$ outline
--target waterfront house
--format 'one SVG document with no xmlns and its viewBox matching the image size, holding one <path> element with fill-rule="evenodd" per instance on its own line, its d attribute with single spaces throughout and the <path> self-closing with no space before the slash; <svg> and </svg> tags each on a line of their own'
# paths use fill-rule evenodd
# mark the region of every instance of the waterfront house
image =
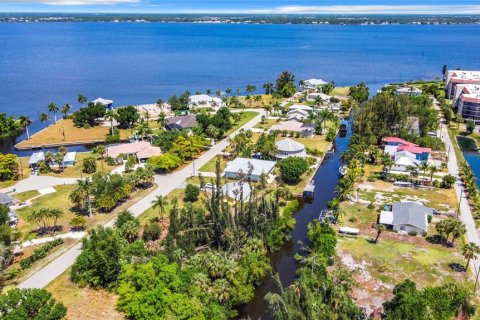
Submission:
<svg viewBox="0 0 480 320">
<path fill-rule="evenodd" d="M 287 119 L 289 120 L 293 120 L 300 121 L 304 120 L 308 118 L 310 112 L 305 110 L 299 109 L 292 109 L 294 110 L 290 110 L 287 114 Z"/>
<path fill-rule="evenodd" d="M 398 151 L 393 154 L 394 166 L 393 164 L 392 171 L 407 172 L 409 167 L 413 166 L 414 167 L 418 167 L 421 163 L 421 161 L 417 160 L 415 154 L 405 150 L 401 150 L 403 151 Z"/>
<path fill-rule="evenodd" d="M 303 83 L 303 89 L 306 90 L 315 90 L 320 86 L 327 84 L 327 82 L 321 79 L 317 79 L 313 78 L 312 79 L 304 80 Z"/>
<path fill-rule="evenodd" d="M 427 231 L 428 225 L 428 216 L 433 215 L 433 209 L 424 206 L 414 202 L 396 202 L 391 207 L 391 211 L 382 211 L 378 222 L 385 225 L 389 228 L 398 232 L 405 233 L 413 233 L 421 234 Z"/>
<path fill-rule="evenodd" d="M 251 192 L 251 188 L 249 184 L 248 183 L 240 182 L 230 182 L 225 184 L 222 188 L 222 193 L 226 196 L 236 201 L 244 200 L 248 200 L 250 198 Z"/>
<path fill-rule="evenodd" d="M 384 146 L 384 152 L 391 155 L 399 151 L 407 151 L 415 155 L 415 158 L 420 161 L 427 161 L 430 159 L 431 149 L 429 148 L 421 147 L 418 145 L 397 137 L 386 137 L 382 139 Z"/>
<path fill-rule="evenodd" d="M 216 110 L 222 107 L 225 107 L 225 104 L 222 99 L 205 94 L 199 94 L 197 95 L 193 95 L 189 97 L 189 105 L 188 105 L 190 109 L 201 108 L 213 109 Z"/>
<path fill-rule="evenodd" d="M 242 174 L 253 181 L 259 181 L 262 174 L 269 175 L 277 163 L 273 161 L 262 160 L 250 158 L 241 158 L 239 157 L 231 161 L 227 165 L 224 175 L 226 178 L 233 179 L 237 179 Z"/>
<path fill-rule="evenodd" d="M 445 84 L 445 89 L 447 93 L 447 98 L 453 98 L 454 96 L 457 85 L 468 84 L 480 84 L 480 71 L 453 70 L 447 72 Z"/>
<path fill-rule="evenodd" d="M 92 101 L 92 103 L 97 104 L 97 103 L 103 105 L 106 109 L 111 110 L 112 110 L 113 100 L 105 99 L 100 97 Z"/>
<path fill-rule="evenodd" d="M 31 168 L 35 168 L 38 166 L 38 162 L 45 159 L 45 155 L 44 152 L 33 152 L 29 160 L 29 167 Z"/>
<path fill-rule="evenodd" d="M 197 125 L 197 122 L 196 115 L 185 115 L 181 116 L 178 116 L 168 119 L 166 126 L 167 129 L 172 130 L 176 129 L 177 130 L 181 131 L 185 129 L 191 129 Z"/>
<path fill-rule="evenodd" d="M 316 129 L 319 125 L 315 123 L 304 123 L 297 120 L 288 120 L 290 121 L 285 121 L 278 123 L 274 125 L 270 128 L 270 132 L 274 131 L 278 131 L 283 132 L 281 131 L 294 132 L 299 132 L 302 137 L 310 137 L 314 136 Z"/>
<path fill-rule="evenodd" d="M 419 88 L 412 86 L 407 85 L 409 84 L 405 84 L 401 86 L 397 86 L 395 93 L 398 95 L 418 96 L 422 95 L 422 90 L 419 89 Z"/>
<path fill-rule="evenodd" d="M 8 207 L 12 206 L 14 204 L 15 200 L 14 198 L 9 195 L 8 195 L 4 193 L 0 193 L 0 204 L 4 205 Z"/>
<path fill-rule="evenodd" d="M 113 145 L 107 147 L 107 155 L 111 157 L 116 159 L 121 158 L 125 159 L 131 156 L 136 157 L 139 163 L 143 163 L 151 157 L 160 155 L 161 151 L 159 147 L 152 146 L 149 142 L 145 141 L 136 141 L 132 143 L 125 143 Z"/>
<path fill-rule="evenodd" d="M 319 92 L 313 92 L 307 95 L 307 101 L 313 101 L 317 100 L 318 97 L 321 101 L 326 102 L 330 101 L 330 97 L 331 98 L 329 95 Z"/>
<path fill-rule="evenodd" d="M 306 155 L 305 146 L 302 144 L 292 139 L 288 138 L 275 142 L 278 149 L 278 152 L 276 156 L 279 159 L 296 156 L 296 157 L 300 157 L 304 158 Z"/>
<path fill-rule="evenodd" d="M 76 152 L 67 152 L 64 157 L 63 160 L 63 166 L 66 167 L 70 167 L 75 165 L 76 161 Z"/>
</svg>

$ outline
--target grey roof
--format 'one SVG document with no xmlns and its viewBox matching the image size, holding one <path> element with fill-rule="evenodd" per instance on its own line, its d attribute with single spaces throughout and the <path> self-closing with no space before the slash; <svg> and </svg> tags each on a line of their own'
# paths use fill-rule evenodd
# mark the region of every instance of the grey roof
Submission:
<svg viewBox="0 0 480 320">
<path fill-rule="evenodd" d="M 433 209 L 424 206 L 414 202 L 397 202 L 392 205 L 393 219 L 393 225 L 410 225 L 421 229 L 426 231 L 428 224 L 426 215 L 433 215 Z"/>
<path fill-rule="evenodd" d="M 292 152 L 297 151 L 301 151 L 305 150 L 305 146 L 302 144 L 292 139 L 288 138 L 287 138 L 280 141 L 276 142 L 276 145 L 279 151 Z"/>
<path fill-rule="evenodd" d="M 229 197 L 236 200 L 245 200 L 249 199 L 251 193 L 251 189 L 249 184 L 247 183 L 232 182 L 225 184 L 222 188 L 222 192 Z"/>
<path fill-rule="evenodd" d="M 36 164 L 39 162 L 37 161 L 43 160 L 45 159 L 44 154 L 44 152 L 36 152 L 32 154 L 29 160 L 29 165 Z"/>
<path fill-rule="evenodd" d="M 12 197 L 6 194 L 2 193 L 0 193 L 0 204 L 8 204 L 14 202 L 15 199 Z"/>
<path fill-rule="evenodd" d="M 175 125 L 179 126 L 184 129 L 188 128 L 192 128 L 197 125 L 196 115 L 185 115 L 183 116 L 178 116 L 168 119 L 167 126 L 170 127 L 175 127 Z"/>
<path fill-rule="evenodd" d="M 225 172 L 230 172 L 237 173 L 241 170 L 246 175 L 249 171 L 249 163 L 253 168 L 251 174 L 255 176 L 259 176 L 263 173 L 265 174 L 269 174 L 277 163 L 274 161 L 269 161 L 256 159 L 242 158 L 239 157 L 228 163 Z"/>
</svg>

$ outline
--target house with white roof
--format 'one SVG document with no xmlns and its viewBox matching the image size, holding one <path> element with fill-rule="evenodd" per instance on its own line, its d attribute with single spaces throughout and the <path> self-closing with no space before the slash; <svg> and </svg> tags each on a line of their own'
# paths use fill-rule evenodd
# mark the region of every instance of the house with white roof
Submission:
<svg viewBox="0 0 480 320">
<path fill-rule="evenodd" d="M 160 155 L 161 151 L 159 147 L 152 146 L 149 142 L 145 141 L 136 141 L 132 143 L 125 143 L 114 145 L 109 146 L 106 148 L 107 152 L 107 155 L 115 159 L 120 157 L 127 158 L 130 156 L 134 156 L 138 159 L 139 163 L 143 163 L 151 157 Z"/>
<path fill-rule="evenodd" d="M 76 152 L 67 152 L 64 157 L 63 160 L 63 166 L 66 167 L 74 166 L 76 162 Z"/>
<path fill-rule="evenodd" d="M 428 216 L 433 215 L 433 209 L 424 206 L 415 202 L 398 202 L 392 204 L 392 211 L 382 211 L 378 222 L 385 225 L 393 230 L 404 233 L 416 232 L 417 234 L 421 234 L 427 230 L 428 226 Z"/>
<path fill-rule="evenodd" d="M 422 95 L 422 90 L 419 89 L 419 88 L 405 84 L 406 85 L 398 86 L 396 89 L 395 93 L 398 95 L 418 96 Z"/>
<path fill-rule="evenodd" d="M 401 150 L 403 151 L 398 151 L 393 154 L 394 165 L 391 170 L 394 171 L 407 172 L 408 170 L 407 168 L 411 166 L 416 167 L 420 165 L 421 161 L 416 159 L 416 155 L 406 150 Z"/>
<path fill-rule="evenodd" d="M 307 90 L 314 90 L 318 88 L 320 86 L 327 84 L 327 82 L 321 79 L 317 79 L 313 78 L 312 79 L 304 80 L 303 83 L 303 88 Z"/>
<path fill-rule="evenodd" d="M 4 205 L 8 207 L 12 206 L 15 202 L 15 199 L 9 195 L 4 193 L 0 193 L 0 204 Z"/>
<path fill-rule="evenodd" d="M 305 158 L 304 157 L 306 156 L 305 146 L 302 144 L 292 139 L 288 138 L 275 142 L 278 149 L 278 152 L 276 156 L 279 159 L 281 159 L 289 157 L 295 157 L 293 156 Z"/>
<path fill-rule="evenodd" d="M 92 101 L 92 103 L 96 104 L 98 103 L 102 105 L 106 108 L 110 110 L 112 109 L 113 101 L 114 100 L 105 99 L 100 97 Z"/>
<path fill-rule="evenodd" d="M 304 137 L 310 137 L 314 136 L 316 129 L 319 125 L 316 123 L 304 123 L 294 119 L 293 120 L 283 121 L 279 123 L 275 124 L 271 127 L 270 126 L 269 132 L 276 131 L 299 132 L 300 132 L 301 136 Z"/>
<path fill-rule="evenodd" d="M 321 99 L 323 102 L 327 102 L 330 101 L 331 97 L 328 95 L 324 93 L 318 92 L 311 92 L 313 93 L 309 93 L 307 97 L 307 101 L 313 101 L 317 100 L 317 98 Z"/>
<path fill-rule="evenodd" d="M 273 161 L 262 160 L 250 158 L 241 158 L 239 157 L 228 163 L 224 173 L 224 177 L 231 179 L 238 179 L 241 174 L 245 175 L 248 178 L 253 181 L 259 181 L 262 174 L 269 175 L 277 163 Z"/>
<path fill-rule="evenodd" d="M 240 182 L 234 181 L 236 182 L 230 182 L 225 184 L 222 188 L 222 193 L 226 196 L 236 201 L 244 200 L 248 200 L 250 198 L 251 192 L 251 188 L 249 184 L 248 183 Z"/>
<path fill-rule="evenodd" d="M 38 166 L 38 162 L 42 160 L 45 160 L 45 153 L 43 152 L 33 152 L 29 160 L 29 167 L 31 168 L 35 168 Z"/>
<path fill-rule="evenodd" d="M 205 94 L 200 94 L 196 95 L 191 95 L 189 98 L 189 105 L 188 105 L 190 109 L 201 108 L 205 108 L 212 109 L 216 110 L 222 107 L 225 107 L 225 104 L 222 99 L 212 96 Z"/>
</svg>

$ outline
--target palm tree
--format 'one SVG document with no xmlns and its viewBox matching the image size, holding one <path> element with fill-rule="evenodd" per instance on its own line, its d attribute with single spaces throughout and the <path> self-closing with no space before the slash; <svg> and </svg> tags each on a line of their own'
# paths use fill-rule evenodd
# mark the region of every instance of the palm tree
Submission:
<svg viewBox="0 0 480 320">
<path fill-rule="evenodd" d="M 81 105 L 82 103 L 82 108 L 84 105 L 87 101 L 87 97 L 85 95 L 81 94 L 79 94 L 77 100 Z"/>
<path fill-rule="evenodd" d="M 270 82 L 268 83 L 263 84 L 263 87 L 265 91 L 265 94 L 272 94 L 274 91 L 274 84 Z"/>
<path fill-rule="evenodd" d="M 377 234 L 375 239 L 374 242 L 377 243 L 380 236 L 382 232 L 386 230 L 386 229 L 385 225 L 378 223 L 373 226 L 377 231 Z"/>
<path fill-rule="evenodd" d="M 158 195 L 155 200 L 152 201 L 153 207 L 154 209 L 158 207 L 160 212 L 161 217 L 162 216 L 164 215 L 165 207 L 166 206 L 168 205 L 168 200 L 164 197 L 162 195 Z"/>
<path fill-rule="evenodd" d="M 58 165 L 62 172 L 64 169 L 64 157 L 65 155 L 59 152 L 57 152 L 54 156 L 54 160 Z"/>
<path fill-rule="evenodd" d="M 322 129 L 322 134 L 324 133 L 325 129 L 325 125 L 327 120 L 331 120 L 335 117 L 333 112 L 327 109 L 322 109 L 318 114 L 318 120 L 320 125 Z"/>
<path fill-rule="evenodd" d="M 166 114 L 162 111 L 158 116 L 157 123 L 159 124 L 161 128 L 164 128 L 166 126 L 167 122 L 166 118 Z"/>
<path fill-rule="evenodd" d="M 64 104 L 61 110 L 61 112 L 64 116 L 65 120 L 67 118 L 68 114 L 68 113 L 71 109 L 71 105 L 67 103 L 68 104 Z"/>
<path fill-rule="evenodd" d="M 227 88 L 225 91 L 225 93 L 229 96 L 232 94 L 233 90 L 231 88 Z"/>
<path fill-rule="evenodd" d="M 430 167 L 427 161 L 422 161 L 418 166 L 418 168 L 422 171 L 425 177 L 426 173 L 430 168 Z"/>
<path fill-rule="evenodd" d="M 340 199 L 338 198 L 334 198 L 330 201 L 329 201 L 327 205 L 329 210 L 333 213 L 332 214 L 335 218 L 335 220 L 338 220 L 339 217 L 344 214 L 344 211 L 341 209 L 340 204 Z"/>
<path fill-rule="evenodd" d="M 89 217 L 92 217 L 92 210 L 91 203 L 90 194 L 92 190 L 92 183 L 90 179 L 88 178 L 87 178 L 83 180 L 78 180 L 78 185 L 81 190 L 85 192 L 87 199 L 88 209 L 89 213 Z"/>
<path fill-rule="evenodd" d="M 99 155 L 101 160 L 102 169 L 103 171 L 103 160 L 105 155 L 107 151 L 106 148 L 103 144 L 100 144 L 93 148 L 93 152 Z"/>
<path fill-rule="evenodd" d="M 431 166 L 429 168 L 430 178 L 430 182 L 431 184 L 433 180 L 433 176 L 436 175 L 434 174 L 438 172 L 438 168 L 435 166 Z"/>
<path fill-rule="evenodd" d="M 156 104 L 158 108 L 161 108 L 163 106 L 164 102 L 161 98 L 159 98 L 156 100 Z"/>
<path fill-rule="evenodd" d="M 110 134 L 113 135 L 113 120 L 117 119 L 116 118 L 116 113 L 112 110 L 107 110 L 105 114 L 105 119 L 108 121 L 110 121 Z"/>
<path fill-rule="evenodd" d="M 251 85 L 247 85 L 246 88 L 246 92 L 251 93 L 255 92 L 257 90 L 256 87 L 257 86 Z"/>
<path fill-rule="evenodd" d="M 410 165 L 406 167 L 406 169 L 410 174 L 410 179 L 413 180 L 413 176 L 414 178 L 417 174 L 418 176 L 418 168 L 415 166 Z"/>
<path fill-rule="evenodd" d="M 48 106 L 48 111 L 54 114 L 54 122 L 57 123 L 56 113 L 57 113 L 59 109 L 58 108 L 55 102 L 51 102 Z"/>
<path fill-rule="evenodd" d="M 45 113 L 41 113 L 40 116 L 40 120 L 41 122 L 46 124 L 47 122 L 50 118 L 48 115 L 48 114 Z"/>
<path fill-rule="evenodd" d="M 471 243 L 464 244 L 464 246 L 462 248 L 462 253 L 465 258 L 467 261 L 465 268 L 465 271 L 468 270 L 469 264 L 471 259 L 474 258 L 475 258 L 476 255 L 480 254 L 480 248 L 476 243 L 470 242 Z"/>
<path fill-rule="evenodd" d="M 28 126 L 32 123 L 31 119 L 27 116 L 25 115 L 23 115 L 19 117 L 19 124 L 23 127 L 25 128 L 27 136 L 27 140 L 30 139 L 28 128 Z"/>
</svg>

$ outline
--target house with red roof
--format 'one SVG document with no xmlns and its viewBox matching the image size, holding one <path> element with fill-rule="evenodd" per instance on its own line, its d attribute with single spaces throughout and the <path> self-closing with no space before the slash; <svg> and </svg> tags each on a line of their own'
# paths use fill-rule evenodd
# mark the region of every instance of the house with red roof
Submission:
<svg viewBox="0 0 480 320">
<path fill-rule="evenodd" d="M 431 152 L 430 148 L 421 147 L 416 144 L 397 137 L 386 137 L 382 139 L 384 146 L 384 152 L 392 156 L 396 153 L 402 151 L 406 151 L 410 153 L 415 155 L 415 159 L 421 161 L 428 161 L 430 157 Z"/>
</svg>

